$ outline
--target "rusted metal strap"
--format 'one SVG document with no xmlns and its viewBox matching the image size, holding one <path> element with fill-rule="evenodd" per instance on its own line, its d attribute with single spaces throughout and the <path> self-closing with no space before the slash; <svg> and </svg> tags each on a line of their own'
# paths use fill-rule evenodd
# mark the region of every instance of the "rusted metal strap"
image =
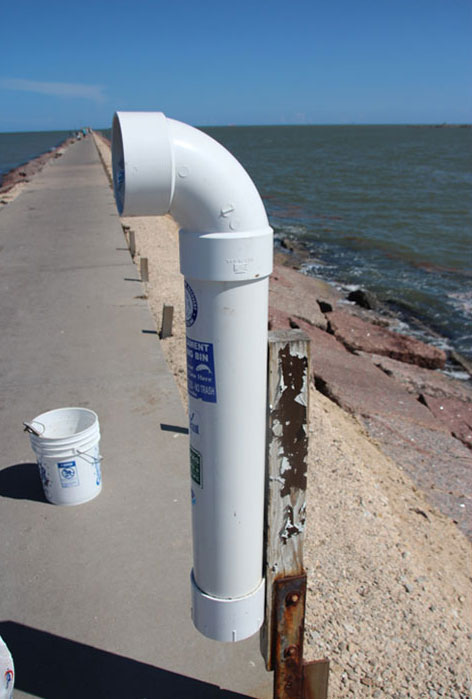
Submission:
<svg viewBox="0 0 472 699">
<path fill-rule="evenodd" d="M 273 639 L 274 691 L 274 699 L 301 699 L 303 695 L 303 644 L 306 589 L 306 574 L 285 578 L 274 581 L 274 630 Z"/>
<path fill-rule="evenodd" d="M 274 595 L 273 642 L 272 657 L 274 669 L 274 699 L 328 699 L 329 660 L 325 659 L 308 662 L 303 662 L 303 649 L 306 594 L 306 574 L 279 579 L 274 582 Z"/>
</svg>

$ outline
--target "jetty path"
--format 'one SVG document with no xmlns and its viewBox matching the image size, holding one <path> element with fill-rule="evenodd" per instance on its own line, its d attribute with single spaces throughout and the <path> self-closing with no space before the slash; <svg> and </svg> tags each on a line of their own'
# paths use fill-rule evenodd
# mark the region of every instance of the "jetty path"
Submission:
<svg viewBox="0 0 472 699">
<path fill-rule="evenodd" d="M 191 537 L 187 421 L 174 380 L 165 363 L 137 271 L 129 255 L 109 185 L 91 137 L 69 146 L 62 157 L 52 161 L 32 180 L 22 194 L 0 212 L 0 532 L 0 632 L 11 649 L 16 665 L 15 698 L 36 697 L 47 699 L 142 699 L 192 697 L 271 697 L 273 677 L 265 671 L 256 637 L 234 645 L 220 644 L 204 639 L 193 627 L 190 616 Z M 96 410 L 100 420 L 103 490 L 95 500 L 71 508 L 46 503 L 27 435 L 22 433 L 22 423 L 49 409 L 78 405 Z"/>
</svg>

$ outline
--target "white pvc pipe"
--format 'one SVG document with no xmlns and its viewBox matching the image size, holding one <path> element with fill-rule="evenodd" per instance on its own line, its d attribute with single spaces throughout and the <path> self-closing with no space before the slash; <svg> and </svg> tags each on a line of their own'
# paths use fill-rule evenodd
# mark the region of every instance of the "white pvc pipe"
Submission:
<svg viewBox="0 0 472 699">
<path fill-rule="evenodd" d="M 265 444 L 268 278 L 272 270 L 272 232 L 258 191 L 241 165 L 228 151 L 204 133 L 158 113 L 122 112 L 115 114 L 113 126 L 113 161 L 115 196 L 120 213 L 127 215 L 158 215 L 170 212 L 180 225 L 180 265 L 185 278 L 192 508 L 194 564 L 192 575 L 192 617 L 197 628 L 208 637 L 223 641 L 238 641 L 258 631 L 264 618 L 264 581 L 262 577 Z"/>
</svg>

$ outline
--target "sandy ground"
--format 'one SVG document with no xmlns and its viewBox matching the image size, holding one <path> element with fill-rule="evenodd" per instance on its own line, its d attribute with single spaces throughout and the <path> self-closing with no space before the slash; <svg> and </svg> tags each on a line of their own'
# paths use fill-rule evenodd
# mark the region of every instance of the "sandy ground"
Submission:
<svg viewBox="0 0 472 699">
<path fill-rule="evenodd" d="M 305 639 L 306 660 L 328 657 L 331 662 L 329 698 L 358 697 L 430 698 L 441 697 L 469 699 L 472 694 L 471 546 L 454 524 L 431 505 L 399 466 L 393 463 L 367 435 L 360 423 L 312 387 L 310 398 L 310 451 L 307 499 L 308 511 L 305 545 L 305 565 L 308 575 L 308 590 Z M 178 240 L 176 223 L 167 217 L 122 219 L 125 236 L 134 230 L 136 241 L 136 262 L 138 275 L 141 256 L 148 258 L 150 279 L 144 286 L 157 330 L 161 328 L 163 303 L 174 306 L 174 328 L 172 337 L 160 342 L 185 404 L 186 396 L 185 334 L 183 280 L 178 268 Z M 107 144 L 95 136 L 104 165 L 110 169 L 110 153 Z"/>
</svg>

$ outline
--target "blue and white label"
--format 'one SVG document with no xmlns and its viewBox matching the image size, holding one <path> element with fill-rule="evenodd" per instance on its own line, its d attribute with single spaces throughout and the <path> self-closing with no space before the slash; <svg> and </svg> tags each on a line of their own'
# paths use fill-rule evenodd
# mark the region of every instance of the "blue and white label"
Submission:
<svg viewBox="0 0 472 699">
<path fill-rule="evenodd" d="M 69 461 L 65 462 L 58 462 L 57 465 L 59 473 L 60 483 L 62 488 L 74 487 L 79 485 L 78 469 L 75 461 Z"/>
<path fill-rule="evenodd" d="M 194 340 L 187 336 L 187 369 L 188 391 L 189 395 L 195 398 L 200 399 L 206 402 L 217 403 L 216 382 L 214 360 L 213 344 Z"/>
<path fill-rule="evenodd" d="M 200 426 L 200 418 L 198 412 L 194 411 L 191 411 L 189 420 L 190 430 L 191 435 L 198 439 L 201 433 Z"/>
<path fill-rule="evenodd" d="M 197 318 L 198 312 L 198 304 L 196 296 L 193 290 L 186 280 L 185 283 L 185 306 L 186 326 L 191 327 L 195 322 Z"/>
</svg>

